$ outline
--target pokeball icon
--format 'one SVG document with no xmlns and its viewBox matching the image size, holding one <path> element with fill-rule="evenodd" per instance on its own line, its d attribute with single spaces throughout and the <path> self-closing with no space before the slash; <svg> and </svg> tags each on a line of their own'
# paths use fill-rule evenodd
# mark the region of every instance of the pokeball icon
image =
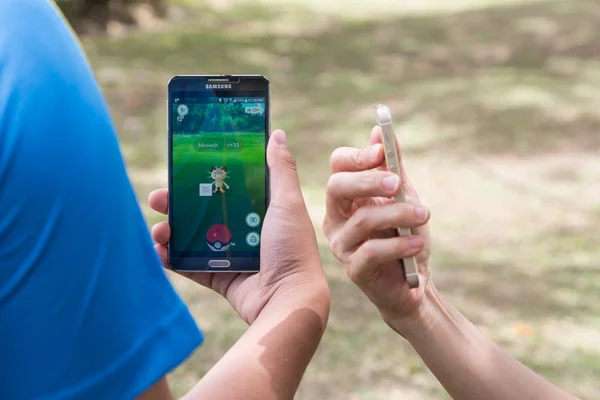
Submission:
<svg viewBox="0 0 600 400">
<path fill-rule="evenodd" d="M 211 227 L 207 232 L 206 236 L 207 244 L 212 251 L 216 251 L 218 252 L 227 250 L 230 246 L 232 237 L 230 230 L 225 225 L 221 224 L 216 224 Z"/>
</svg>

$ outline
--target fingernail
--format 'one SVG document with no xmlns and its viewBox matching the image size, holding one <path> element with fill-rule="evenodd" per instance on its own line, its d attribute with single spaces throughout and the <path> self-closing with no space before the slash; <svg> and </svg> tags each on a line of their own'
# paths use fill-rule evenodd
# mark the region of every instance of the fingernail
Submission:
<svg viewBox="0 0 600 400">
<path fill-rule="evenodd" d="M 377 144 L 373 146 L 372 146 L 370 150 L 369 151 L 369 156 L 371 160 L 376 160 L 378 157 L 380 152 L 381 146 L 381 144 Z"/>
<path fill-rule="evenodd" d="M 284 148 L 287 148 L 286 141 L 286 135 L 284 131 L 282 130 L 277 130 L 273 132 L 272 136 L 276 144 Z"/>
<path fill-rule="evenodd" d="M 411 248 L 418 248 L 422 247 L 423 243 L 423 239 L 421 237 L 417 236 L 410 236 L 409 239 L 409 244 Z"/>
<path fill-rule="evenodd" d="M 426 207 L 418 206 L 415 209 L 416 216 L 419 220 L 424 221 L 428 218 L 429 212 L 429 211 Z"/>
<path fill-rule="evenodd" d="M 383 188 L 387 191 L 395 191 L 397 190 L 400 183 L 400 179 L 399 176 L 395 175 L 390 175 L 392 176 L 385 177 L 382 181 Z"/>
</svg>

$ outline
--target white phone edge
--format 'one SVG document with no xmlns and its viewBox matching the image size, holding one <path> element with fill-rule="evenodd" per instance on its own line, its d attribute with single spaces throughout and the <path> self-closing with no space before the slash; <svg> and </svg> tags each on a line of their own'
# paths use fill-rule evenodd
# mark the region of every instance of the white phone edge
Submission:
<svg viewBox="0 0 600 400">
<path fill-rule="evenodd" d="M 382 143 L 384 147 L 387 169 L 397 174 L 401 177 L 401 161 L 400 156 L 397 150 L 395 135 L 392 126 L 392 122 L 391 111 L 387 105 L 383 104 L 376 105 L 376 123 L 382 128 Z M 401 260 L 403 267 L 404 276 L 410 289 L 419 287 L 419 281 L 418 264 L 415 257 L 410 257 Z M 397 228 L 398 235 L 406 237 L 412 235 L 411 229 L 405 228 Z M 395 196 L 394 201 L 406 202 L 404 190 L 403 186 L 399 193 Z"/>
</svg>

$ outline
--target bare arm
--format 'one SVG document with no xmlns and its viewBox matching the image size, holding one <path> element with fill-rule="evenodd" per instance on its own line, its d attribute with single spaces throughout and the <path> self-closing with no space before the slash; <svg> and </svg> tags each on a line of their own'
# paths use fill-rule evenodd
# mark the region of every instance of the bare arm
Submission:
<svg viewBox="0 0 600 400">
<path fill-rule="evenodd" d="M 571 400 L 575 398 L 538 375 L 509 355 L 487 337 L 459 312 L 453 307 L 441 299 L 431 281 L 425 292 L 424 302 L 417 319 L 407 325 L 405 320 L 402 324 L 402 332 L 429 368 L 448 392 L 455 399 L 512 399 Z M 396 322 L 388 320 L 388 324 L 397 331 Z"/>
<path fill-rule="evenodd" d="M 248 330 L 231 349 L 183 399 L 187 400 L 214 399 L 255 399 L 259 400 L 293 399 L 301 379 L 319 343 L 325 328 L 328 316 L 329 300 L 328 289 L 314 293 L 298 292 L 294 294 L 286 293 L 285 297 L 266 306 L 261 314 Z"/>
</svg>

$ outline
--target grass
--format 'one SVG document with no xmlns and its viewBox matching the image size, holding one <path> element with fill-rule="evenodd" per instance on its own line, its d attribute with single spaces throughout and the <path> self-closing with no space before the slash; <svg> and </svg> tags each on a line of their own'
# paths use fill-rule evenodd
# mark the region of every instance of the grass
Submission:
<svg viewBox="0 0 600 400">
<path fill-rule="evenodd" d="M 162 32 L 138 31 L 124 37 L 87 38 L 83 41 L 110 104 L 133 182 L 150 223 L 164 219 L 145 207 L 145 198 L 152 189 L 166 185 L 165 84 L 172 75 L 196 73 L 262 73 L 272 81 L 272 126 L 286 128 L 290 148 L 297 159 L 303 190 L 321 242 L 321 253 L 334 296 L 329 328 L 299 390 L 298 399 L 330 399 L 449 398 L 408 345 L 382 323 L 375 309 L 345 277 L 342 267 L 332 258 L 319 227 L 324 211 L 324 187 L 329 175 L 328 157 L 335 146 L 366 146 L 376 103 L 386 102 L 394 113 L 407 167 L 422 199 L 431 208 L 434 243 L 433 276 L 442 294 L 515 357 L 580 398 L 594 399 L 600 396 L 599 288 L 600 193 L 596 189 L 600 180 L 600 114 L 600 36 L 595 34 L 600 21 L 600 3 L 593 0 L 535 1 L 520 2 L 496 0 L 432 2 L 376 2 L 385 12 L 366 12 L 362 2 L 266 1 L 234 3 L 231 9 L 218 10 L 187 0 L 186 18 Z M 223 300 L 174 275 L 173 281 L 207 335 L 207 343 L 169 377 L 178 394 L 186 392 L 235 341 L 246 327 Z"/>
<path fill-rule="evenodd" d="M 256 211 L 262 219 L 265 214 L 265 165 L 264 134 L 250 133 L 204 133 L 192 135 L 184 134 L 173 135 L 173 201 L 171 205 L 175 224 L 181 228 L 173 231 L 173 248 L 179 251 L 210 251 L 206 243 L 205 233 L 213 224 L 224 224 L 230 228 L 235 251 L 254 251 L 255 248 L 248 246 L 243 239 L 250 230 L 245 223 L 246 214 Z M 199 197 L 199 184 L 212 184 L 211 172 L 214 165 L 218 168 L 225 167 L 227 176 L 224 181 L 229 187 L 223 187 L 225 193 L 218 192 L 209 197 Z M 201 144 L 211 146 L 216 145 L 221 147 L 200 147 Z M 200 222 L 197 215 L 203 215 Z M 216 190 L 216 184 L 210 190 Z M 238 147 L 232 148 L 235 143 Z"/>
</svg>

